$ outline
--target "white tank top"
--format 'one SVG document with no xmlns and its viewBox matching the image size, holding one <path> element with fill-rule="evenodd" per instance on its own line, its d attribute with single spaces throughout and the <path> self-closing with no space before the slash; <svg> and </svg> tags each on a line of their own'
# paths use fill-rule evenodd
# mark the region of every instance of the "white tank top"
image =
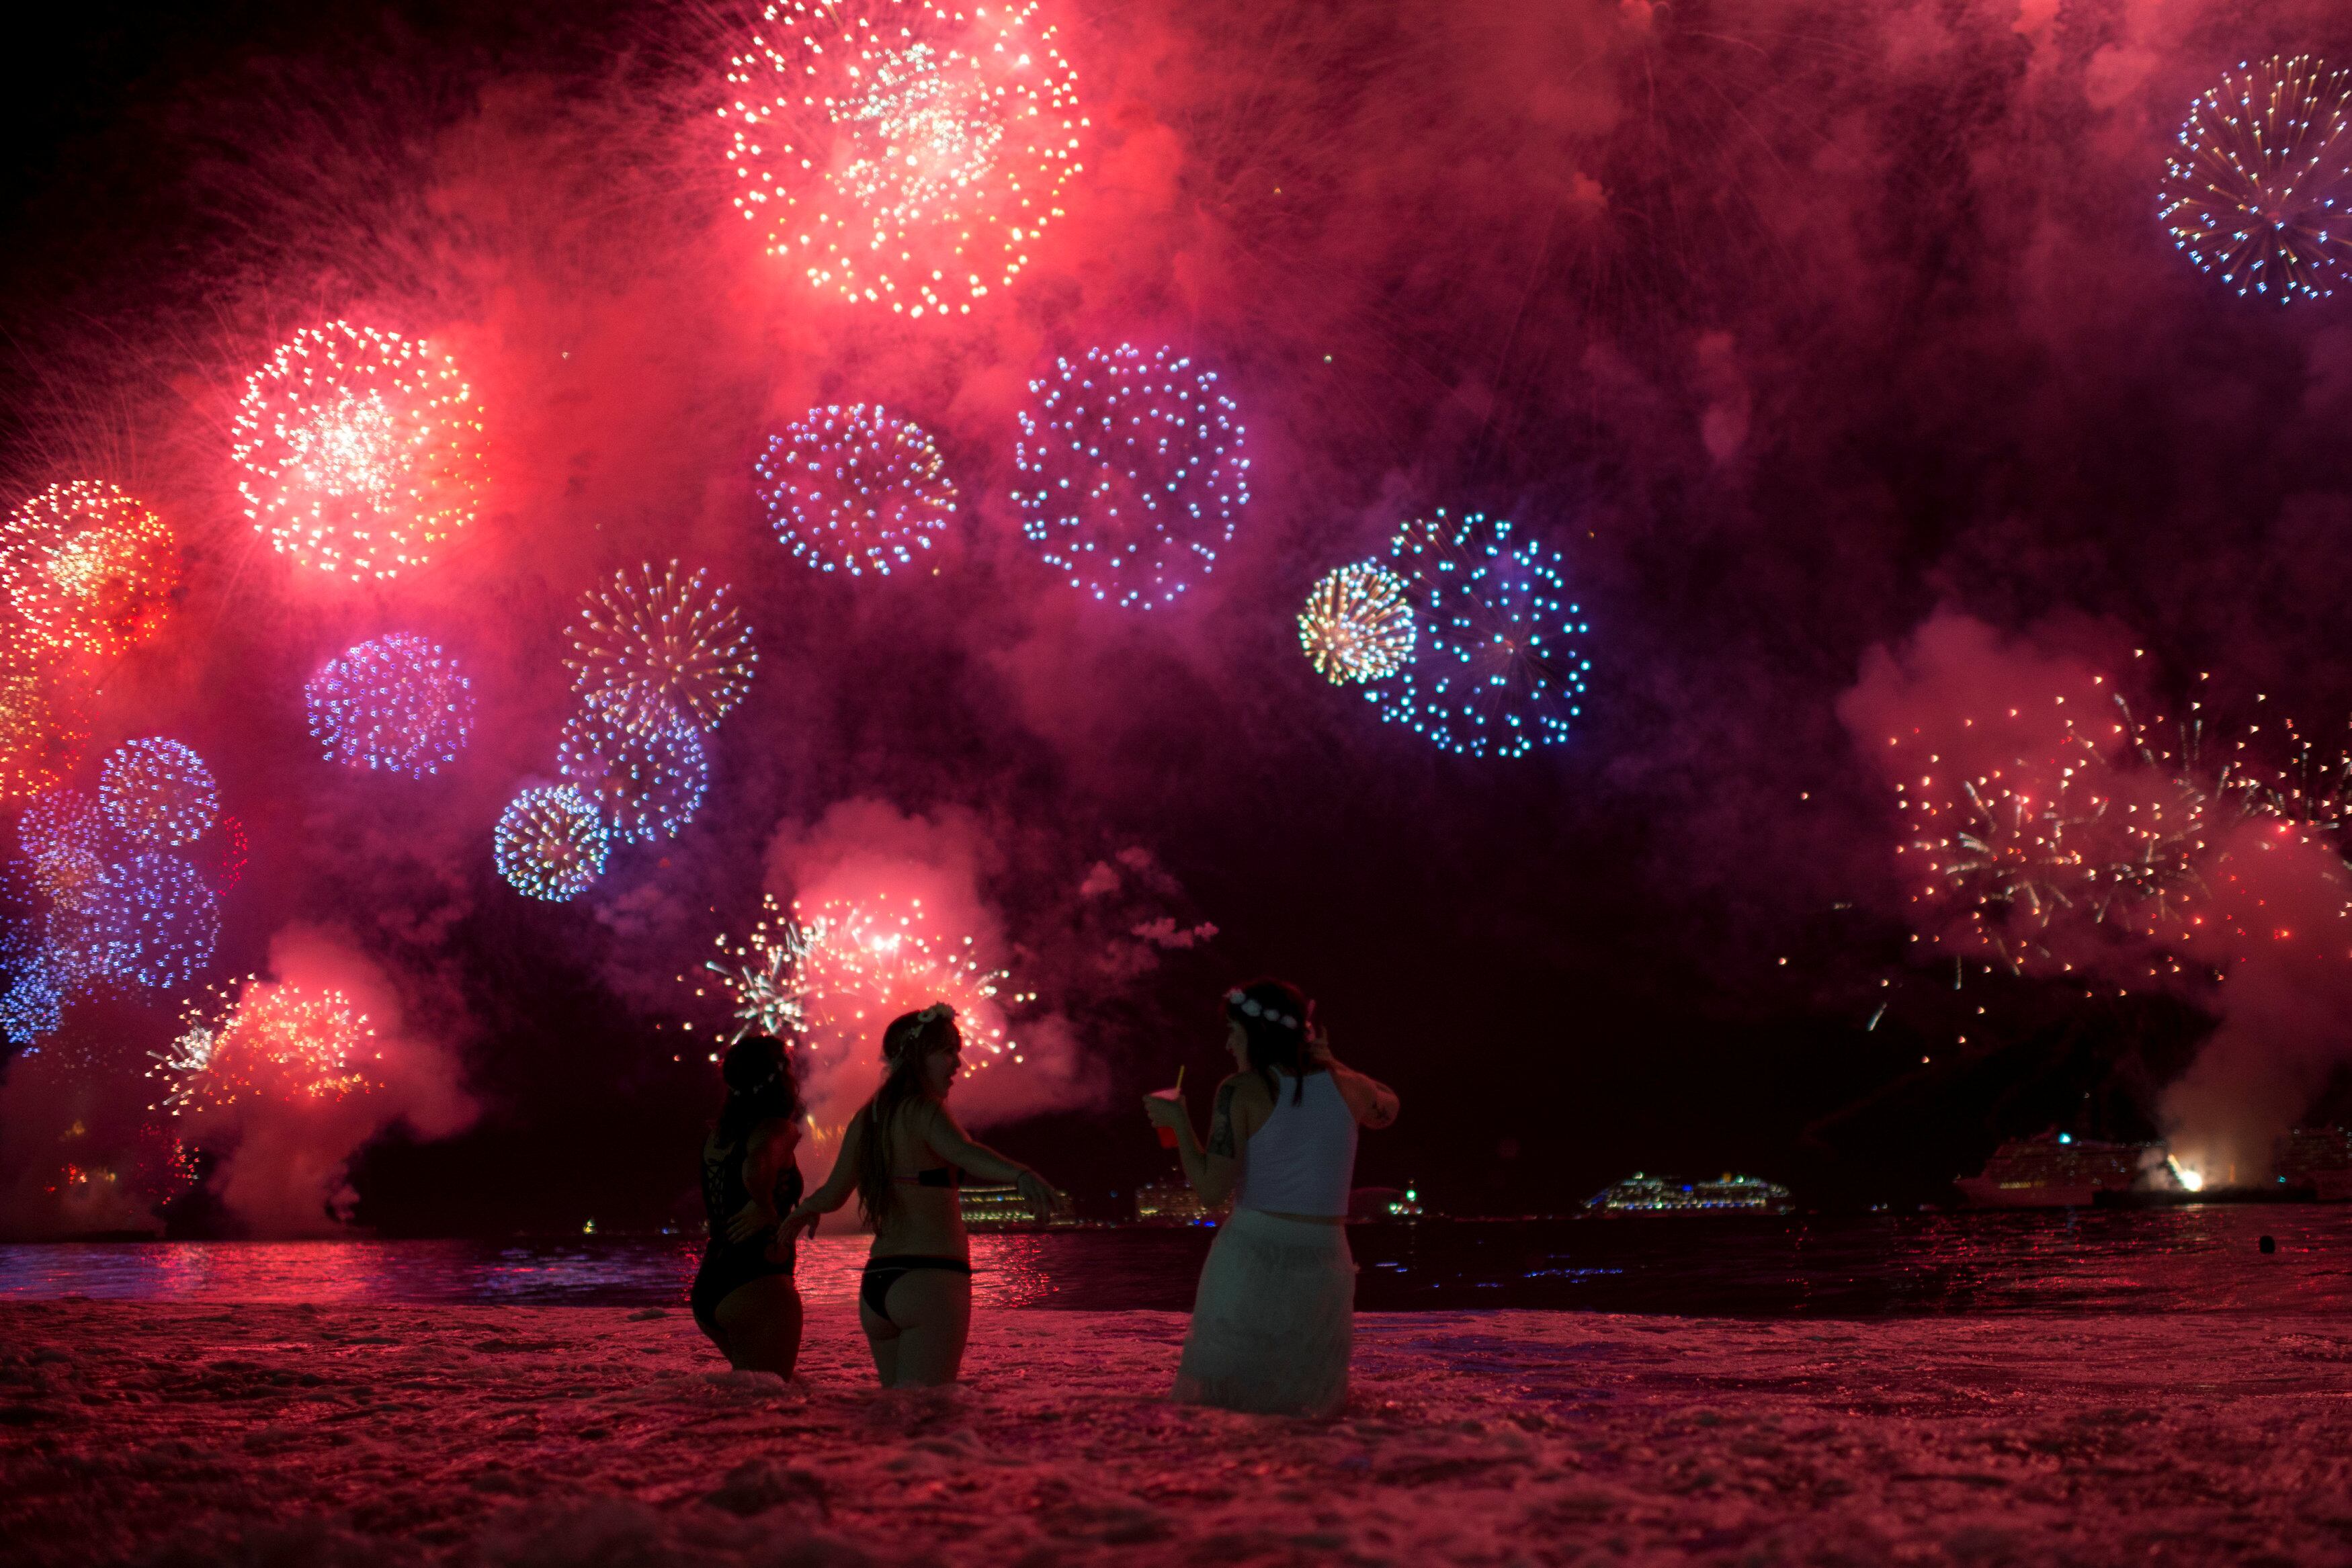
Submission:
<svg viewBox="0 0 2352 1568">
<path fill-rule="evenodd" d="M 1293 1102 L 1299 1082 L 1275 1070 L 1275 1108 L 1265 1124 L 1242 1145 L 1235 1207 L 1278 1213 L 1319 1216 L 1345 1216 L 1348 1212 L 1359 1125 L 1328 1071 L 1305 1076 L 1303 1096 Z"/>
</svg>

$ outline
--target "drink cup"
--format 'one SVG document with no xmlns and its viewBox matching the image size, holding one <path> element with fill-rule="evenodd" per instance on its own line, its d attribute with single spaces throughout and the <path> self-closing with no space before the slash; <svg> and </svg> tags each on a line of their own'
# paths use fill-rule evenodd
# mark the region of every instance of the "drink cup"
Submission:
<svg viewBox="0 0 2352 1568">
<path fill-rule="evenodd" d="M 1177 1129 L 1171 1125 L 1155 1124 L 1160 1145 L 1164 1148 L 1173 1149 L 1179 1146 Z M 1176 1088 L 1152 1092 L 1151 1098 L 1173 1102 L 1180 1098 L 1181 1091 Z"/>
</svg>

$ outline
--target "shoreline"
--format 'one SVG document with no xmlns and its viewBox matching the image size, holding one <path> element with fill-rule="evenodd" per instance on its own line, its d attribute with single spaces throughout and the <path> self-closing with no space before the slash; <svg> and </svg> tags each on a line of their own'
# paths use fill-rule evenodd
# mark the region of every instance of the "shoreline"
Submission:
<svg viewBox="0 0 2352 1568">
<path fill-rule="evenodd" d="M 962 1387 L 893 1395 L 875 1389 L 853 1315 L 829 1301 L 813 1304 L 800 1378 L 727 1372 L 681 1311 L 571 1306 L 310 1306 L 0 1301 L 0 1528 L 26 1568 L 98 1563 L 409 1563 L 770 1565 L 1276 1563 L 2340 1563 L 2352 1557 L 2352 1331 L 2324 1320 L 2234 1312 L 2183 1317 L 2016 1315 L 1870 1321 L 1633 1317 L 1508 1309 L 1373 1314 L 1360 1318 L 1349 1412 L 1329 1426 L 1173 1406 L 1163 1400 L 1186 1323 L 1181 1313 L 999 1311 L 980 1313 Z"/>
</svg>

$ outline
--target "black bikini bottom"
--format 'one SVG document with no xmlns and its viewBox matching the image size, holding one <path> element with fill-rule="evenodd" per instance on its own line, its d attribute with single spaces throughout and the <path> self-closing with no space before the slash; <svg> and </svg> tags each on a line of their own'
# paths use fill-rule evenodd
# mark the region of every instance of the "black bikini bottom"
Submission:
<svg viewBox="0 0 2352 1568">
<path fill-rule="evenodd" d="M 794 1261 L 790 1249 L 782 1261 L 770 1260 L 766 1255 L 771 1235 L 764 1233 L 742 1244 L 713 1242 L 708 1245 L 689 1293 L 689 1304 L 696 1321 L 715 1335 L 717 1332 L 716 1308 L 734 1290 L 756 1280 L 779 1275 L 789 1278 L 794 1273 Z"/>
<path fill-rule="evenodd" d="M 886 1302 L 890 1287 L 907 1273 L 926 1270 L 939 1270 L 970 1276 L 971 1270 L 966 1260 L 941 1256 L 918 1255 L 894 1255 L 871 1258 L 863 1268 L 859 1300 L 877 1316 L 888 1320 Z"/>
</svg>

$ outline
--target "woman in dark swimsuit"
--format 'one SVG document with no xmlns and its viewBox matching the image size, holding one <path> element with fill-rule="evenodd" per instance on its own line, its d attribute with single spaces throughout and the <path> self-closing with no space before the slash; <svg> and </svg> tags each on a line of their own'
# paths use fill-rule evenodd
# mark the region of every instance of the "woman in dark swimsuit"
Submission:
<svg viewBox="0 0 2352 1568">
<path fill-rule="evenodd" d="M 887 1079 L 848 1124 L 839 1156 L 829 1178 L 786 1217 L 779 1235 L 788 1239 L 841 1207 L 854 1189 L 875 1232 L 872 1253 L 860 1279 L 860 1319 L 885 1387 L 933 1386 L 956 1380 L 969 1332 L 971 1269 L 959 1197 L 959 1169 L 994 1182 L 1016 1185 L 1043 1218 L 1058 1196 L 1038 1174 L 967 1138 L 943 1103 L 961 1064 L 961 1040 L 950 1007 L 936 1004 L 895 1019 L 884 1032 Z"/>
<path fill-rule="evenodd" d="M 800 1199 L 803 1182 L 793 1160 L 804 1117 L 785 1048 L 775 1039 L 755 1035 L 730 1048 L 721 1071 L 729 1093 L 702 1152 L 702 1189 L 709 1239 L 689 1296 L 695 1320 L 737 1369 L 771 1371 L 789 1377 L 794 1369 L 803 1327 L 802 1304 L 793 1282 L 794 1249 L 791 1233 L 780 1229 L 779 1215 Z"/>
</svg>

